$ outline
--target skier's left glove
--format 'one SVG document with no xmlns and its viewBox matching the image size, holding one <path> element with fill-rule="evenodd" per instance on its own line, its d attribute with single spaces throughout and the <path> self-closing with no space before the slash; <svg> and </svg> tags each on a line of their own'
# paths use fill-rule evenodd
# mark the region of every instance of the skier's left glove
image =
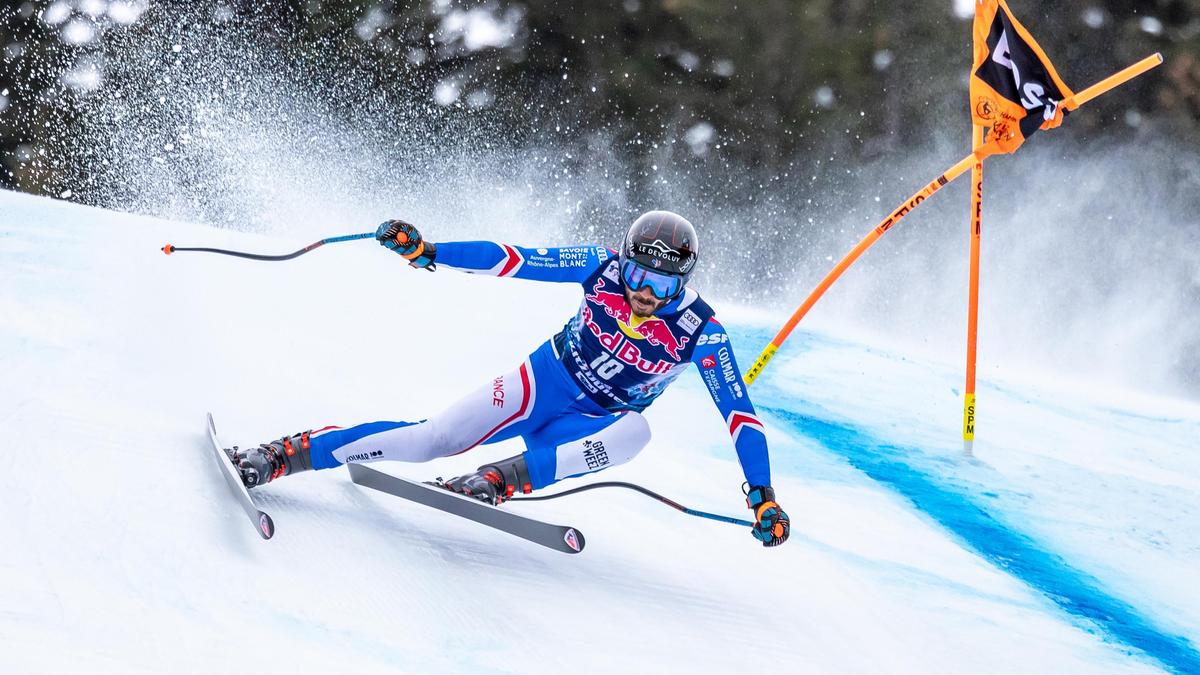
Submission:
<svg viewBox="0 0 1200 675">
<path fill-rule="evenodd" d="M 425 241 L 415 226 L 402 220 L 390 220 L 382 223 L 377 229 L 375 236 L 381 245 L 401 255 L 408 260 L 413 267 L 429 269 L 431 271 L 435 269 L 436 246 L 431 242 Z"/>
<path fill-rule="evenodd" d="M 762 542 L 764 547 L 778 546 L 787 540 L 790 532 L 790 521 L 787 515 L 775 501 L 775 496 L 773 488 L 769 486 L 750 486 L 747 493 L 747 504 L 754 512 L 756 522 L 752 529 L 753 536 Z"/>
</svg>

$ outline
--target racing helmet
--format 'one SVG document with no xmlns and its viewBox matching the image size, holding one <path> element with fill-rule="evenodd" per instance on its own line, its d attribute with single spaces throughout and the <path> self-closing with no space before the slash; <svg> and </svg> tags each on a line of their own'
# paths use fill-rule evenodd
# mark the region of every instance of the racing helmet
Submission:
<svg viewBox="0 0 1200 675">
<path fill-rule="evenodd" d="M 650 211 L 639 216 L 629 228 L 619 256 L 622 281 L 630 290 L 636 291 L 648 286 L 657 298 L 667 300 L 674 299 L 682 293 L 696 266 L 698 251 L 698 240 L 696 230 L 690 222 L 678 214 L 668 211 Z"/>
</svg>

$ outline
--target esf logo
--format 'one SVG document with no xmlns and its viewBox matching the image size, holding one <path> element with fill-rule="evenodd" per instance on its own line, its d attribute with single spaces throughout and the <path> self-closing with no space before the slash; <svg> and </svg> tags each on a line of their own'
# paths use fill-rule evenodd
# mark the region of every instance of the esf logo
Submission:
<svg viewBox="0 0 1200 675">
<path fill-rule="evenodd" d="M 698 337 L 697 342 L 697 346 L 701 346 L 707 344 L 719 344 L 728 342 L 729 339 L 727 333 L 718 333 L 716 334 L 703 334 Z"/>
</svg>

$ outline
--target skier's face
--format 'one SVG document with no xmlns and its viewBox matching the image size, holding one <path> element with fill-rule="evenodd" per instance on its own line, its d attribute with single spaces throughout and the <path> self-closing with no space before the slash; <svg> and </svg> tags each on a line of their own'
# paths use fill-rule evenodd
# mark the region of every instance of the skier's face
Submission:
<svg viewBox="0 0 1200 675">
<path fill-rule="evenodd" d="M 636 291 L 632 291 L 625 287 L 625 296 L 631 307 L 633 315 L 643 318 L 651 317 L 655 311 L 667 304 L 668 300 L 656 298 L 649 287 L 644 287 Z"/>
</svg>

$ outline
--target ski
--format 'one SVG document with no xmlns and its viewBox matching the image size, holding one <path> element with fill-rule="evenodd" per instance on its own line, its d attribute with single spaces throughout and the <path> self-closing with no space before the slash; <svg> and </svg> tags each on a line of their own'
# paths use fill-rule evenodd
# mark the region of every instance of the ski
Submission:
<svg viewBox="0 0 1200 675">
<path fill-rule="evenodd" d="M 558 551 L 573 554 L 582 552 L 585 542 L 582 533 L 572 527 L 551 524 L 512 513 L 471 498 L 456 494 L 440 488 L 408 480 L 375 470 L 361 464 L 352 463 L 347 465 L 352 481 L 356 484 L 428 506 L 496 529 Z"/>
<path fill-rule="evenodd" d="M 238 500 L 247 516 L 256 527 L 262 539 L 271 539 L 275 531 L 275 527 L 272 519 L 268 514 L 258 509 L 242 481 L 241 477 L 224 451 L 224 447 L 218 438 L 212 414 L 207 413 L 207 432 L 214 454 L 223 476 L 230 489 Z"/>
</svg>

